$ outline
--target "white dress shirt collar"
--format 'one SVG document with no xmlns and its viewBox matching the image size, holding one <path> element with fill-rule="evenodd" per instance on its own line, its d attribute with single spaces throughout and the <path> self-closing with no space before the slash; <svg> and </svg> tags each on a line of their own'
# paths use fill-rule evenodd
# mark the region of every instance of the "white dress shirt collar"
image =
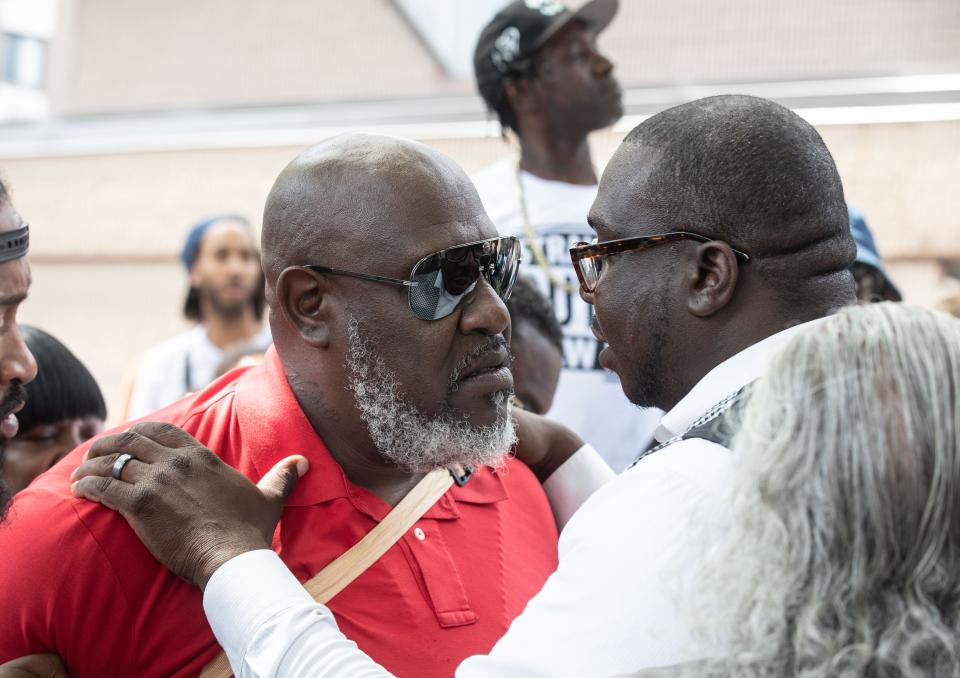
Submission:
<svg viewBox="0 0 960 678">
<path fill-rule="evenodd" d="M 771 356 L 797 333 L 822 322 L 826 319 L 820 318 L 794 326 L 770 336 L 732 356 L 711 370 L 669 411 L 664 415 L 655 433 L 656 440 L 662 443 L 685 433 L 695 421 L 716 404 L 758 378 L 764 371 Z"/>
</svg>

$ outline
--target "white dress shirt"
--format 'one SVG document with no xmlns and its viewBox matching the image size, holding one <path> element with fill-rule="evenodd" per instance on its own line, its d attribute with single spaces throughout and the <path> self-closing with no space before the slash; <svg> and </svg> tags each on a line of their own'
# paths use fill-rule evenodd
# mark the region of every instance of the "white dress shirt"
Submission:
<svg viewBox="0 0 960 678">
<path fill-rule="evenodd" d="M 565 525 L 559 541 L 559 567 L 488 655 L 467 658 L 457 670 L 457 678 L 557 677 L 610 676 L 698 659 L 708 652 L 693 643 L 678 600 L 701 564 L 680 559 L 686 535 L 704 533 L 689 528 L 717 518 L 726 509 L 723 499 L 733 468 L 731 451 L 713 442 L 694 438 L 677 442 L 649 456 L 593 493 Z M 358 677 L 389 675 L 340 633 L 328 608 L 314 602 L 271 551 L 256 551 L 231 560 L 212 576 L 204 594 L 204 607 L 213 630 L 226 651 L 237 676 L 293 676 Z M 814 321 L 780 332 L 740 352 L 709 372 L 662 420 L 656 436 L 662 443 L 686 432 L 708 409 L 762 375 L 770 356 L 792 336 L 820 321 Z M 581 462 L 577 454 L 567 462 L 572 467 Z"/>
</svg>

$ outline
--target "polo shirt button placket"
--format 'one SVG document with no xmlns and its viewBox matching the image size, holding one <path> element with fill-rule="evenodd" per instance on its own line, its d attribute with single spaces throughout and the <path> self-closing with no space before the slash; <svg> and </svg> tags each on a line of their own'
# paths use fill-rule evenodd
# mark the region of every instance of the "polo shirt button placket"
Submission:
<svg viewBox="0 0 960 678">
<path fill-rule="evenodd" d="M 425 540 L 426 536 L 423 530 L 419 526 L 413 530 L 414 535 L 418 540 L 423 541 Z"/>
</svg>

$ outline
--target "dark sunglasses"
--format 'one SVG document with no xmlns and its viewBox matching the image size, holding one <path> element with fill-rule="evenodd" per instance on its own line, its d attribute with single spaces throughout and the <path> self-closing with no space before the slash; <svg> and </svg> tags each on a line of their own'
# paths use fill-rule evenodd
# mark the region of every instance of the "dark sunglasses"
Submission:
<svg viewBox="0 0 960 678">
<path fill-rule="evenodd" d="M 569 250 L 581 287 L 586 294 L 593 292 L 603 272 L 605 257 L 628 251 L 640 251 L 664 244 L 685 240 L 692 240 L 703 243 L 710 242 L 717 239 L 689 232 L 679 231 L 649 236 L 641 236 L 602 242 L 587 243 L 583 242 L 578 243 Z M 744 252 L 731 248 L 735 256 L 743 263 L 750 262 L 750 256 Z"/>
<path fill-rule="evenodd" d="M 508 300 L 515 282 L 521 259 L 521 247 L 516 237 L 498 237 L 455 246 L 427 255 L 415 263 L 408 280 L 344 270 L 320 265 L 307 264 L 303 267 L 315 271 L 404 286 L 408 288 L 408 303 L 415 315 L 424 320 L 435 320 L 443 318 L 453 313 L 462 298 L 472 291 L 482 275 L 504 303 Z"/>
</svg>

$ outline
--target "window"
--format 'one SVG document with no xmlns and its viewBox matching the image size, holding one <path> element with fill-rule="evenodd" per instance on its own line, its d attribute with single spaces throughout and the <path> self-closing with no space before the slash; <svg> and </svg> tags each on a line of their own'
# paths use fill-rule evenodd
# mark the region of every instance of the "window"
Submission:
<svg viewBox="0 0 960 678">
<path fill-rule="evenodd" d="M 47 41 L 14 33 L 3 33 L 0 37 L 1 41 L 2 57 L 0 57 L 0 79 L 6 82 L 23 87 L 34 89 L 39 89 L 43 87 L 45 79 Z"/>
</svg>

